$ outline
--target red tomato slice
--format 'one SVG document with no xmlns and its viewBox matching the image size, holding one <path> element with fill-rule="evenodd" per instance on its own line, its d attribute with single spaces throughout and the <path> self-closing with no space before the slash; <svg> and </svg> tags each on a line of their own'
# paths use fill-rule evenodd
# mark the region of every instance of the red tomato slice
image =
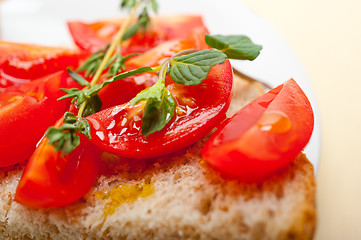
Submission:
<svg viewBox="0 0 361 240">
<path fill-rule="evenodd" d="M 138 52 L 143 52 L 167 40 L 178 38 L 187 38 L 194 28 L 201 28 L 208 32 L 200 16 L 164 16 L 162 17 L 156 17 L 152 18 L 152 24 L 145 34 L 140 32 L 124 43 L 123 48 L 123 54 L 126 54 Z M 68 27 L 75 43 L 82 49 L 87 51 L 94 52 L 110 43 L 117 31 L 119 30 L 120 26 L 119 22 L 123 20 L 119 19 L 118 20 L 108 21 L 103 21 L 92 23 L 87 23 L 76 21 L 68 22 Z"/>
<path fill-rule="evenodd" d="M 144 89 L 153 85 L 157 81 L 158 77 L 156 74 L 148 73 L 144 73 L 124 79 L 118 80 L 108 85 L 99 91 L 98 95 L 102 102 L 102 109 L 107 109 L 107 108 L 126 103 L 136 96 L 136 94 Z"/>
<path fill-rule="evenodd" d="M 171 40 L 164 42 L 153 48 L 145 52 L 141 55 L 131 58 L 126 64 L 137 67 L 147 66 L 152 67 L 158 66 L 162 64 L 165 60 L 171 57 L 175 54 L 183 50 L 190 49 L 195 49 L 200 50 L 209 48 L 205 41 L 205 36 L 207 32 L 203 28 L 198 28 L 192 30 L 186 39 L 177 39 Z"/>
<path fill-rule="evenodd" d="M 27 164 L 16 191 L 15 200 L 16 201 L 26 206 L 36 208 L 46 208 L 61 207 L 72 203 L 82 198 L 90 189 L 96 179 L 98 173 L 100 162 L 100 151 L 89 142 L 85 137 L 81 137 L 81 143 L 72 153 L 62 157 L 60 152 L 55 151 L 53 145 L 47 145 L 48 139 L 44 138 L 39 145 Z"/>
<path fill-rule="evenodd" d="M 147 66 L 152 67 L 159 66 L 164 60 L 169 58 L 178 52 L 187 49 L 196 49 L 200 50 L 208 47 L 205 42 L 205 36 L 206 32 L 200 28 L 198 29 L 194 29 L 190 34 L 187 39 L 181 40 L 173 40 L 167 41 L 153 48 L 138 56 L 132 58 L 126 62 L 127 70 L 130 70 Z M 146 73 L 119 80 L 114 82 L 100 90 L 99 95 L 102 102 L 102 110 L 110 107 L 128 102 L 142 90 L 153 85 L 157 81 L 158 77 L 156 74 Z M 105 81 L 108 78 L 104 78 Z"/>
<path fill-rule="evenodd" d="M 13 85 L 18 85 L 47 75 L 58 71 L 63 70 L 67 67 L 77 67 L 80 59 L 84 57 L 84 54 L 79 52 L 78 50 L 74 50 L 63 48 L 48 47 L 28 44 L 24 44 L 0 41 L 0 91 L 3 91 L 3 89 Z"/>
<path fill-rule="evenodd" d="M 222 121 L 223 121 L 230 102 L 233 76 L 231 66 L 228 60 L 224 63 L 213 67 L 210 72 L 207 79 L 197 86 L 186 86 L 174 83 L 168 75 L 166 82 L 166 87 L 172 94 L 176 101 L 176 112 L 175 116 L 167 126 L 159 132 L 152 133 L 146 140 L 140 131 L 142 122 L 142 114 L 145 103 L 141 102 L 133 106 L 128 103 L 123 105 L 113 107 L 94 114 L 87 117 L 91 127 L 92 141 L 94 143 L 106 151 L 128 158 L 148 158 L 155 157 L 171 153 L 181 149 L 193 143 L 204 136 Z"/>
<path fill-rule="evenodd" d="M 68 101 L 57 101 L 57 98 L 64 94 L 58 88 L 67 86 L 67 75 L 63 72 L 58 72 L 43 78 L 18 86 L 6 89 L 6 91 L 0 94 L 0 150 L 1 154 L 0 167 L 9 166 L 25 160 L 30 157 L 35 148 L 36 144 L 41 138 L 48 127 L 54 123 L 66 110 Z"/>
<path fill-rule="evenodd" d="M 309 101 L 302 90 L 292 78 L 284 84 L 270 91 L 254 101 L 241 110 L 233 117 L 220 126 L 204 146 L 202 153 L 202 157 L 208 161 L 210 165 L 226 176 L 237 178 L 243 181 L 252 181 L 261 179 L 276 170 L 286 165 L 292 161 L 308 143 L 312 133 L 314 122 L 312 109 Z"/>
</svg>

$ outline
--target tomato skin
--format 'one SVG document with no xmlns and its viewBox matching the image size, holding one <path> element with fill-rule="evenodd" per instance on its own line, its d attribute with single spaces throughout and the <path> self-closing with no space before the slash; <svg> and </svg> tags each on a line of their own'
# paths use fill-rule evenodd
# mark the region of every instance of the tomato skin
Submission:
<svg viewBox="0 0 361 240">
<path fill-rule="evenodd" d="M 80 49 L 91 52 L 95 52 L 106 45 L 111 42 L 112 38 L 116 33 L 119 29 L 119 25 L 114 23 L 100 22 L 91 23 L 87 23 L 79 21 L 69 21 L 67 25 L 74 42 Z"/>
<path fill-rule="evenodd" d="M 102 110 L 111 107 L 125 103 L 129 101 L 136 96 L 137 92 L 138 93 L 147 87 L 151 86 L 157 81 L 158 77 L 156 74 L 150 73 L 145 73 L 116 81 L 106 86 L 99 91 L 98 95 L 102 102 Z"/>
<path fill-rule="evenodd" d="M 58 72 L 48 76 L 22 85 L 17 87 L 13 87 L 0 94 L 0 153 L 1 151 L 0 167 L 9 166 L 27 159 L 33 152 L 37 143 L 41 138 L 48 127 L 54 123 L 64 112 L 68 106 L 69 101 L 57 101 L 57 98 L 64 94 L 58 89 L 67 86 L 68 76 L 63 72 Z M 14 149 L 19 149 L 20 146 L 21 151 Z"/>
<path fill-rule="evenodd" d="M 165 60 L 171 57 L 175 54 L 183 50 L 189 49 L 193 49 L 200 50 L 209 48 L 205 41 L 205 36 L 207 32 L 202 28 L 197 28 L 192 30 L 186 39 L 176 39 L 167 41 L 162 43 L 138 56 L 132 58 L 126 63 L 129 65 L 139 67 L 145 66 L 154 67 L 161 65 Z"/>
<path fill-rule="evenodd" d="M 290 163 L 299 154 L 309 141 L 313 130 L 314 121 L 312 109 L 309 101 L 301 89 L 292 78 L 289 81 L 265 94 L 242 109 L 234 116 L 223 123 L 207 142 L 202 151 L 202 157 L 214 168 L 227 177 L 236 178 L 242 181 L 253 181 L 260 180 L 280 168 Z"/>
<path fill-rule="evenodd" d="M 205 37 L 206 31 L 202 28 L 198 28 L 192 30 L 188 37 L 185 39 L 170 40 L 162 43 L 138 56 L 133 57 L 126 62 L 126 71 L 127 71 L 142 67 L 154 67 L 158 66 L 164 62 L 164 60 L 185 49 L 205 49 L 208 47 L 205 42 Z M 156 73 L 145 73 L 116 81 L 106 86 L 99 91 L 99 96 L 102 102 L 102 109 L 104 109 L 125 103 L 129 101 L 137 95 L 140 91 L 153 85 L 157 81 L 158 77 Z M 102 78 L 105 80 L 108 78 Z"/>
<path fill-rule="evenodd" d="M 47 47 L 43 46 L 0 41 L 0 92 L 9 87 L 19 85 L 42 77 L 55 72 L 66 69 L 68 67 L 72 67 L 74 68 L 78 66 L 80 60 L 84 58 L 85 54 L 77 50 L 73 50 L 64 48 Z"/>
<path fill-rule="evenodd" d="M 141 103 L 133 106 L 128 103 L 123 105 L 112 107 L 87 117 L 87 119 L 91 127 L 92 142 L 104 150 L 123 157 L 141 159 L 155 157 L 171 153 L 190 145 L 203 137 L 216 126 L 225 119 L 225 114 L 230 103 L 233 76 L 231 66 L 228 60 L 224 63 L 213 67 L 210 72 L 207 79 L 197 86 L 192 86 L 186 87 L 182 85 L 174 83 L 169 76 L 166 80 L 166 86 L 175 98 L 177 106 L 183 109 L 179 115 L 177 108 L 175 117 L 161 131 L 150 134 L 146 140 L 140 131 L 141 125 L 141 112 L 144 107 Z M 128 122 L 123 124 L 125 118 Z M 133 113 L 137 117 L 132 117 Z"/>
<path fill-rule="evenodd" d="M 46 137 L 42 140 L 30 159 L 26 167 L 18 185 L 15 196 L 15 201 L 29 207 L 36 208 L 52 208 L 65 206 L 74 202 L 82 198 L 90 189 L 97 177 L 99 169 L 101 152 L 89 142 L 86 138 L 81 136 L 81 143 L 72 153 L 62 157 L 60 152 L 55 151 L 53 145 L 49 145 Z"/>
<path fill-rule="evenodd" d="M 202 18 L 199 16 L 165 16 L 161 17 L 152 17 L 152 24 L 145 34 L 140 32 L 127 41 L 123 46 L 122 53 L 126 54 L 138 52 L 142 53 L 156 46 L 161 43 L 172 39 L 181 38 L 187 38 L 194 28 L 201 28 L 208 33 L 208 31 L 204 25 Z M 111 21 L 102 21 L 91 23 L 86 23 L 78 21 L 74 21 L 68 22 L 68 27 L 74 41 L 78 47 L 86 51 L 94 52 L 107 45 L 113 38 L 120 27 L 119 23 L 121 20 Z"/>
</svg>

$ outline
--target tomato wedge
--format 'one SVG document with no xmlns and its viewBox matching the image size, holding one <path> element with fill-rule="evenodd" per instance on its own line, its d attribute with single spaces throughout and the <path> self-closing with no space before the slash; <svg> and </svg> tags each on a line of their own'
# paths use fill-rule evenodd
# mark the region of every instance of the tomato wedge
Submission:
<svg viewBox="0 0 361 240">
<path fill-rule="evenodd" d="M 161 131 L 150 134 L 146 140 L 140 131 L 142 122 L 142 115 L 144 108 L 145 102 L 141 102 L 133 106 L 128 103 L 123 105 L 113 107 L 94 114 L 86 118 L 90 124 L 91 128 L 92 142 L 104 150 L 128 158 L 148 158 L 155 157 L 171 153 L 181 149 L 193 143 L 204 136 L 222 121 L 225 119 L 225 114 L 230 103 L 233 76 L 231 66 L 228 60 L 225 63 L 212 67 L 207 79 L 197 86 L 191 86 L 187 87 L 173 82 L 168 75 L 166 82 L 166 87 L 172 94 L 176 101 L 176 108 L 175 117 Z"/>
<path fill-rule="evenodd" d="M 124 43 L 122 53 L 126 54 L 138 52 L 143 52 L 167 40 L 178 38 L 187 38 L 194 28 L 201 28 L 208 32 L 200 16 L 164 16 L 162 17 L 153 17 L 151 27 L 144 33 L 140 32 Z M 74 21 L 68 22 L 68 27 L 75 43 L 82 49 L 87 51 L 94 52 L 107 45 L 113 38 L 120 27 L 121 18 L 117 20 L 109 21 L 102 21 L 91 23 L 86 23 L 78 21 Z"/>
<path fill-rule="evenodd" d="M 55 151 L 53 145 L 46 144 L 49 140 L 45 137 L 41 142 L 27 164 L 16 191 L 15 200 L 23 205 L 34 208 L 48 208 L 61 207 L 72 203 L 82 198 L 90 189 L 96 179 L 99 170 L 100 162 L 100 151 L 89 142 L 86 138 L 81 136 L 81 143 L 72 153 L 62 157 L 60 152 Z"/>
<path fill-rule="evenodd" d="M 9 166 L 25 160 L 30 157 L 35 148 L 36 144 L 41 138 L 48 127 L 51 125 L 63 114 L 67 107 L 69 101 L 57 101 L 57 98 L 64 94 L 58 88 L 67 86 L 68 78 L 66 72 L 58 72 L 56 73 L 34 81 L 15 87 L 8 88 L 5 92 L 0 93 L 0 150 L 1 154 L 0 167 Z"/>
<path fill-rule="evenodd" d="M 293 161 L 306 145 L 310 139 L 313 129 L 314 121 L 312 109 L 309 101 L 304 93 L 294 80 L 291 79 L 257 99 L 242 109 L 233 117 L 220 126 L 205 145 L 202 152 L 202 156 L 211 166 L 220 171 L 223 175 L 239 179 L 243 181 L 253 181 L 261 179 L 278 169 Z"/>
<path fill-rule="evenodd" d="M 63 70 L 67 67 L 77 67 L 79 62 L 85 55 L 77 50 L 73 50 L 64 48 L 39 46 L 40 45 L 25 44 L 0 41 L 0 91 L 10 86 L 17 85 L 39 78 L 58 71 Z"/>
</svg>

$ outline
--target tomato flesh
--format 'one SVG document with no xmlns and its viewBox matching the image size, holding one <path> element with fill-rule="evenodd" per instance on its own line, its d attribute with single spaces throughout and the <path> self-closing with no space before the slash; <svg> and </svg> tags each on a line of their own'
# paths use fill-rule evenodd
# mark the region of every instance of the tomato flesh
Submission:
<svg viewBox="0 0 361 240">
<path fill-rule="evenodd" d="M 63 114 L 67 107 L 69 101 L 57 101 L 57 98 L 63 95 L 59 88 L 67 86 L 68 76 L 63 72 L 59 72 L 43 78 L 15 87 L 8 88 L 5 92 L 0 93 L 0 153 L 1 151 L 0 167 L 9 166 L 25 160 L 30 157 L 35 148 L 36 144 L 41 138 L 48 127 L 51 125 Z M 22 150 L 17 150 L 20 145 Z"/>
<path fill-rule="evenodd" d="M 311 136 L 314 123 L 313 112 L 309 101 L 301 89 L 292 78 L 284 84 L 270 91 L 254 101 L 239 111 L 235 116 L 223 123 L 207 142 L 204 147 L 202 152 L 202 156 L 211 166 L 220 171 L 223 175 L 245 181 L 252 181 L 259 180 L 291 162 L 307 144 Z"/>
<path fill-rule="evenodd" d="M 79 63 L 80 59 L 84 58 L 84 54 L 77 50 L 73 50 L 62 48 L 48 47 L 28 44 L 24 44 L 0 41 L 0 92 L 11 86 L 16 86 L 42 77 L 55 72 L 66 69 L 68 67 L 77 67 Z"/>
<path fill-rule="evenodd" d="M 128 103 L 123 105 L 112 107 L 87 117 L 91 127 L 92 141 L 101 148 L 111 153 L 130 158 L 148 158 L 155 157 L 171 153 L 190 145 L 203 137 L 223 120 L 226 112 L 230 103 L 233 75 L 231 67 L 228 60 L 224 63 L 213 67 L 208 76 L 202 83 L 196 86 L 186 86 L 175 83 L 168 76 L 166 80 L 166 87 L 172 94 L 176 102 L 176 106 L 175 117 L 161 131 L 150 134 L 146 140 L 141 132 L 142 116 L 145 104 L 145 102 L 141 102 L 133 106 Z"/>
<path fill-rule="evenodd" d="M 154 47 L 163 42 L 177 38 L 187 38 L 194 28 L 201 28 L 208 32 L 200 16 L 177 16 L 167 17 L 156 17 L 152 18 L 152 23 L 149 29 L 147 29 L 145 33 L 141 32 L 138 33 L 123 44 L 122 54 L 126 54 L 138 52 L 142 53 Z M 120 28 L 119 20 L 117 21 L 102 21 L 91 23 L 86 23 L 78 21 L 74 21 L 68 22 L 68 27 L 74 41 L 78 46 L 80 48 L 87 51 L 94 52 L 110 43 L 114 36 Z"/>
<path fill-rule="evenodd" d="M 99 170 L 100 162 L 100 151 L 82 136 L 81 143 L 71 154 L 62 157 L 60 152 L 54 151 L 54 146 L 48 144 L 48 139 L 45 137 L 41 142 L 32 156 L 29 160 L 17 188 L 15 196 L 15 201 L 32 208 L 48 208 L 61 207 L 72 203 L 82 198 L 90 189 L 96 179 Z"/>
</svg>

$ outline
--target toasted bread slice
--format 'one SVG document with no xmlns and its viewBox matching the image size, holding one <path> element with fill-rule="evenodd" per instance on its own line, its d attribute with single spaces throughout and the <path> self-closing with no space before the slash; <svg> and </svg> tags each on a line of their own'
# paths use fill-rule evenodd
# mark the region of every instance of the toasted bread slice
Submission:
<svg viewBox="0 0 361 240">
<path fill-rule="evenodd" d="M 315 183 L 312 165 L 302 153 L 292 163 L 261 182 L 248 184 L 222 178 L 201 159 L 200 152 L 206 139 L 202 139 L 190 147 L 175 154 L 156 159 L 140 160 L 129 160 L 110 155 L 104 154 L 102 171 L 92 189 L 82 200 L 64 208 L 52 209 L 30 209 L 12 201 L 23 168 L 19 166 L 9 169 L 3 169 L 0 175 L 0 239 L 7 239 L 294 239 L 312 239 L 315 225 Z M 260 84 L 236 78 L 233 98 L 229 112 L 230 115 L 250 101 L 261 95 L 264 91 Z"/>
</svg>

